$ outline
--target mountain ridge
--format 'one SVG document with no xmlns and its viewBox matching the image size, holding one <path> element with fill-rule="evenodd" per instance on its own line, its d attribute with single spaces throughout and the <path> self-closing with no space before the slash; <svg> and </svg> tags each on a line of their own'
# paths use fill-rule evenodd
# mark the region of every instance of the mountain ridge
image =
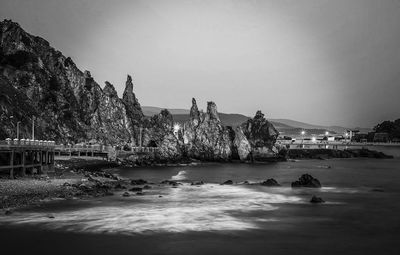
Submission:
<svg viewBox="0 0 400 255">
<path fill-rule="evenodd" d="M 366 128 L 353 128 L 338 126 L 336 125 L 328 126 L 311 124 L 304 122 L 288 119 L 278 118 L 280 119 L 268 119 L 283 135 L 287 133 L 291 135 L 295 135 L 300 133 L 301 129 L 310 130 L 322 133 L 326 131 L 333 133 L 343 133 L 347 130 L 354 129 L 358 129 L 362 132 L 367 132 L 372 129 Z M 239 125 L 251 117 L 242 114 L 234 113 L 226 113 L 218 112 L 222 122 L 226 125 L 231 126 L 235 126 Z M 169 112 L 173 115 L 175 122 L 181 122 L 188 119 L 189 117 L 190 110 L 186 109 L 181 109 L 167 108 Z M 149 117 L 159 113 L 164 108 L 153 106 L 142 106 L 142 109 L 145 116 Z"/>
</svg>

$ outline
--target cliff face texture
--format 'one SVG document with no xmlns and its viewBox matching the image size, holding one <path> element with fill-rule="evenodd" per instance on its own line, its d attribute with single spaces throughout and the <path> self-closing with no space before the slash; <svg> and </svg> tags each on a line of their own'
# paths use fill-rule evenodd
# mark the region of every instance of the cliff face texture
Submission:
<svg viewBox="0 0 400 255">
<path fill-rule="evenodd" d="M 196 100 L 192 98 L 192 105 L 190 113 L 191 120 L 183 125 L 183 136 L 184 142 L 187 146 L 187 155 L 194 158 L 212 160 L 229 160 L 232 156 L 232 141 L 231 141 L 228 128 L 222 125 L 218 116 L 216 104 L 213 102 L 208 102 L 207 107 L 207 113 L 199 113 Z"/>
<path fill-rule="evenodd" d="M 37 137 L 54 140 L 58 142 L 79 142 L 95 139 L 105 143 L 120 144 L 133 140 L 133 124 L 129 116 L 141 115 L 141 110 L 133 91 L 132 78 L 128 76 L 127 87 L 124 94 L 124 100 L 119 99 L 114 88 L 110 83 L 106 83 L 104 90 L 96 82 L 88 71 L 83 72 L 78 69 L 72 60 L 50 46 L 46 40 L 26 33 L 18 24 L 5 19 L 0 25 L 0 105 L 1 113 L 0 140 L 9 137 L 15 137 L 17 121 L 21 121 L 21 138 L 31 138 L 30 134 L 32 118 L 35 118 Z"/>
<path fill-rule="evenodd" d="M 179 133 L 174 131 L 174 125 L 172 116 L 168 110 L 162 110 L 158 115 L 154 115 L 150 120 L 145 122 L 145 134 L 143 138 L 143 146 L 156 147 L 160 148 L 155 156 L 158 161 L 177 161 L 183 157 L 183 152 L 181 146 L 181 142 L 179 138 Z"/>
<path fill-rule="evenodd" d="M 279 134 L 279 133 L 272 124 L 265 119 L 264 115 L 261 111 L 257 111 L 253 119 L 250 119 L 239 127 L 236 132 L 237 136 L 236 144 L 239 144 L 238 149 L 241 159 L 250 157 L 251 160 L 257 160 L 261 161 L 266 160 L 277 155 L 278 151 L 274 145 Z M 243 133 L 245 137 L 240 134 Z M 248 155 L 246 155 L 248 151 Z"/>
<path fill-rule="evenodd" d="M 8 20 L 0 22 L 0 139 L 16 138 L 16 125 L 20 122 L 20 138 L 31 138 L 31 128 L 32 118 L 35 118 L 36 139 L 54 140 L 58 143 L 96 142 L 104 144 L 117 145 L 150 146 L 159 148 L 154 160 L 159 161 L 175 161 L 185 158 L 194 158 L 203 160 L 222 161 L 237 159 L 245 161 L 253 159 L 260 160 L 276 156 L 277 151 L 274 146 L 278 133 L 271 123 L 266 120 L 261 112 L 257 112 L 256 116 L 235 129 L 223 125 L 219 118 L 215 102 L 208 102 L 206 113 L 200 112 L 195 99 L 193 97 L 189 121 L 178 126 L 174 122 L 171 114 L 165 110 L 149 119 L 144 117 L 140 104 L 134 93 L 132 77 L 128 75 L 123 96 L 119 98 L 113 85 L 107 81 L 102 89 L 88 71 L 81 72 L 72 60 L 50 46 L 46 40 L 26 33 L 18 24 Z"/>
</svg>

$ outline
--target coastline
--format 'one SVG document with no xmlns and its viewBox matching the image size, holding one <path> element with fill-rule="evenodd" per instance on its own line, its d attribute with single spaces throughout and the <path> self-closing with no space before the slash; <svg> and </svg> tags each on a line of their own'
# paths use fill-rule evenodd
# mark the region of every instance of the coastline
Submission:
<svg viewBox="0 0 400 255">
<path fill-rule="evenodd" d="M 117 167 L 119 165 L 98 159 L 84 159 L 72 158 L 67 160 L 64 159 L 56 161 L 55 172 L 47 175 L 20 178 L 18 179 L 0 179 L 0 210 L 7 214 L 11 214 L 13 210 L 28 206 L 37 205 L 43 202 L 58 199 L 79 199 L 110 195 L 114 185 L 118 185 L 122 180 L 102 169 Z"/>
<path fill-rule="evenodd" d="M 0 179 L 0 210 L 5 214 L 12 214 L 12 211 L 23 207 L 39 205 L 43 202 L 58 199 L 63 199 L 67 200 L 76 199 L 88 199 L 98 197 L 114 195 L 114 191 L 128 191 L 128 187 L 133 185 L 130 179 L 122 179 L 107 170 L 114 168 L 124 166 L 124 164 L 89 158 L 65 158 L 56 160 L 55 172 L 48 175 L 21 178 L 19 179 Z M 233 160 L 228 163 L 241 164 L 268 164 L 276 162 L 289 161 L 294 162 L 299 159 L 304 160 L 312 159 L 323 160 L 333 158 L 364 158 L 389 159 L 393 157 L 380 152 L 365 149 L 348 151 L 318 150 L 302 150 L 292 150 L 288 154 L 289 158 L 274 160 L 249 162 L 251 161 L 245 161 Z M 222 162 L 197 161 L 181 163 L 170 163 L 147 165 L 144 167 L 179 167 L 203 165 Z"/>
</svg>

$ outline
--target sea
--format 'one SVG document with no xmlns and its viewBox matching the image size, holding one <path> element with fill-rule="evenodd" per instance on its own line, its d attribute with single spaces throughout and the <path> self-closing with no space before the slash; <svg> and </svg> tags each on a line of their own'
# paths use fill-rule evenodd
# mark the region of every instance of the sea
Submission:
<svg viewBox="0 0 400 255">
<path fill-rule="evenodd" d="M 40 206 L 16 211 L 12 216 L 0 216 L 0 239 L 2 250 L 12 251 L 16 254 L 205 254 L 400 254 L 400 147 L 382 147 L 374 149 L 393 155 L 395 159 L 376 159 L 364 158 L 313 160 L 301 160 L 263 164 L 225 163 L 206 163 L 195 166 L 118 168 L 109 170 L 124 178 L 148 180 L 151 189 L 144 190 L 144 195 L 136 195 L 133 191 L 131 197 L 122 197 L 122 191 L 110 196 L 86 200 L 51 201 Z M 310 174 L 321 182 L 323 188 L 291 188 L 291 183 L 306 173 Z M 267 187 L 256 184 L 272 177 L 280 183 L 281 187 Z M 164 180 L 174 180 L 183 184 L 175 187 L 159 184 Z M 320 197 L 326 202 L 321 204 L 309 203 L 312 196 Z M 234 185 L 220 185 L 227 180 L 232 180 Z M 197 181 L 204 181 L 204 185 L 190 185 Z"/>
</svg>

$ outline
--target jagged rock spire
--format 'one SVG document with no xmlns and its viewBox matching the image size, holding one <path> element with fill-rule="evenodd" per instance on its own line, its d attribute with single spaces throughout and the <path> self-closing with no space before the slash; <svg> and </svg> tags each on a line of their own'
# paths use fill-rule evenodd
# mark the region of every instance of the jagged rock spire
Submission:
<svg viewBox="0 0 400 255">
<path fill-rule="evenodd" d="M 192 105 L 190 111 L 190 117 L 192 120 L 196 119 L 198 120 L 200 115 L 196 101 L 196 99 L 194 98 L 192 98 Z"/>
<path fill-rule="evenodd" d="M 133 86 L 132 77 L 129 75 L 127 75 L 127 79 L 124 92 L 123 94 L 123 98 L 124 102 L 129 103 L 133 103 L 137 102 L 137 100 L 134 93 L 133 92 Z"/>
<path fill-rule="evenodd" d="M 117 90 L 116 92 L 115 88 L 110 82 L 106 81 L 105 84 L 105 88 L 104 86 L 103 92 L 104 94 L 110 97 L 118 97 Z"/>
<path fill-rule="evenodd" d="M 217 110 L 217 107 L 215 103 L 211 101 L 209 102 L 207 102 L 207 115 L 210 120 L 213 119 L 220 121 Z"/>
<path fill-rule="evenodd" d="M 126 86 L 124 91 L 122 100 L 125 106 L 128 118 L 130 119 L 133 126 L 140 123 L 142 120 L 144 116 L 140 105 L 133 91 L 133 87 L 132 78 L 129 74 L 127 77 Z"/>
<path fill-rule="evenodd" d="M 258 110 L 256 113 L 255 117 L 253 118 L 256 119 L 261 119 L 259 120 L 264 119 L 264 114 L 260 111 L 262 110 Z"/>
</svg>

